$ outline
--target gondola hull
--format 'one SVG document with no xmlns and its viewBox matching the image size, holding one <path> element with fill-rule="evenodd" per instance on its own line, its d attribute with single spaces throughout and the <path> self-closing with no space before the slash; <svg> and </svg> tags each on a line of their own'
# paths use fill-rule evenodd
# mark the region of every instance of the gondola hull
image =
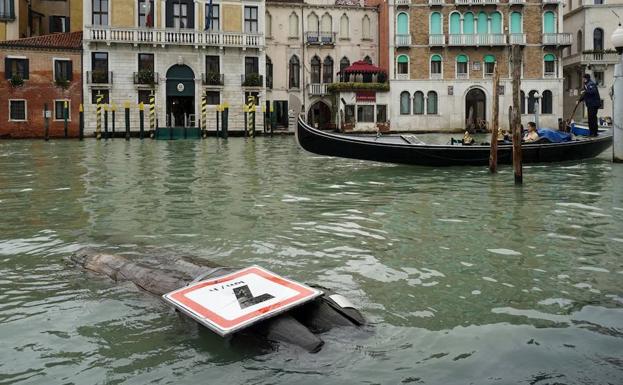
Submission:
<svg viewBox="0 0 623 385">
<path fill-rule="evenodd" d="M 362 136 L 332 133 L 315 129 L 299 118 L 296 133 L 298 143 L 304 149 L 315 154 L 373 161 L 427 166 L 488 165 L 489 161 L 490 149 L 489 145 L 473 145 L 469 146 L 455 145 L 436 145 L 411 143 L 402 135 Z M 608 131 L 595 138 L 589 138 L 560 143 L 534 143 L 522 145 L 522 163 L 557 162 L 592 158 L 597 156 L 612 145 L 612 132 Z M 498 164 L 512 164 L 512 144 L 498 144 Z"/>
</svg>

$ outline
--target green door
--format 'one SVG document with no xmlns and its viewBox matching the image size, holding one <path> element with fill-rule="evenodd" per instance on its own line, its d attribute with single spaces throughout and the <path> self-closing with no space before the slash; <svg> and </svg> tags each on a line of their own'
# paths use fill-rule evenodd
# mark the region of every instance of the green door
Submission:
<svg viewBox="0 0 623 385">
<path fill-rule="evenodd" d="M 513 12 L 511 15 L 511 24 L 510 29 L 511 27 L 511 33 L 516 34 L 522 33 L 522 14 L 519 12 Z"/>
<path fill-rule="evenodd" d="M 501 34 L 502 32 L 502 23 L 501 14 L 498 12 L 493 12 L 491 15 L 491 33 L 496 34 Z"/>
<path fill-rule="evenodd" d="M 474 15 L 470 12 L 469 12 L 464 15 L 463 28 L 463 34 L 474 34 Z"/>
<path fill-rule="evenodd" d="M 484 12 L 480 12 L 478 16 L 478 34 L 479 34 L 483 35 L 488 33 L 488 17 L 486 13 Z"/>
<path fill-rule="evenodd" d="M 544 33 L 556 33 L 555 16 L 554 12 L 548 11 L 544 13 L 543 21 L 544 25 L 543 30 Z"/>
<path fill-rule="evenodd" d="M 398 14 L 397 19 L 397 34 L 400 35 L 407 35 L 409 34 L 408 21 L 408 17 L 406 13 L 402 12 Z"/>
<path fill-rule="evenodd" d="M 441 14 L 438 12 L 434 12 L 431 14 L 430 23 L 430 33 L 431 35 L 435 35 L 442 34 L 441 19 Z"/>
<path fill-rule="evenodd" d="M 460 26 L 460 14 L 456 12 L 451 14 L 450 19 L 450 34 L 459 34 L 461 33 Z"/>
</svg>

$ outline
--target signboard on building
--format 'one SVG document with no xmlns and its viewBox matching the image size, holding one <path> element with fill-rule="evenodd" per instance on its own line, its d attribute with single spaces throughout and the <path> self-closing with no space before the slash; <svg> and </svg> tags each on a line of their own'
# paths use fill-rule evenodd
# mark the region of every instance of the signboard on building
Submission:
<svg viewBox="0 0 623 385">
<path fill-rule="evenodd" d="M 195 320 L 222 336 L 245 328 L 257 322 L 274 316 L 322 295 L 321 291 L 279 276 L 258 266 L 253 266 L 216 278 L 198 282 L 163 295 L 164 300 Z"/>
<path fill-rule="evenodd" d="M 356 93 L 356 101 L 359 102 L 372 102 L 372 103 L 376 102 L 376 92 L 374 91 L 359 91 L 357 92 Z"/>
</svg>

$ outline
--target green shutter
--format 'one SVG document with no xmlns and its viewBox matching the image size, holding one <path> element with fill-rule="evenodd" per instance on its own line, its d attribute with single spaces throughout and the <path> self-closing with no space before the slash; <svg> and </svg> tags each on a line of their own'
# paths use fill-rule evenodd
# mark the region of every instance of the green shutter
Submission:
<svg viewBox="0 0 623 385">
<path fill-rule="evenodd" d="M 473 13 L 469 12 L 464 15 L 463 26 L 463 34 L 474 34 L 474 18 Z"/>
<path fill-rule="evenodd" d="M 511 15 L 511 33 L 513 33 L 517 34 L 522 33 L 522 14 L 519 12 L 513 12 Z"/>
<path fill-rule="evenodd" d="M 435 62 L 438 61 L 442 61 L 442 59 L 440 55 L 439 55 L 436 54 L 431 57 L 431 61 Z"/>
<path fill-rule="evenodd" d="M 397 21 L 398 27 L 397 25 L 397 30 L 399 35 L 405 35 L 409 34 L 408 23 L 408 17 L 406 13 L 402 12 L 398 14 Z"/>
<path fill-rule="evenodd" d="M 544 57 L 544 61 L 547 62 L 552 62 L 556 60 L 555 56 L 552 54 L 546 54 Z"/>
<path fill-rule="evenodd" d="M 456 59 L 458 63 L 467 63 L 468 61 L 467 56 L 462 54 L 456 57 L 458 58 Z"/>
<path fill-rule="evenodd" d="M 501 14 L 498 12 L 493 12 L 491 16 L 491 33 L 496 34 L 501 34 L 502 32 L 502 23 Z"/>
<path fill-rule="evenodd" d="M 442 33 L 441 22 L 441 16 L 439 12 L 434 12 L 431 14 L 430 23 L 430 34 L 440 34 Z"/>
<path fill-rule="evenodd" d="M 484 12 L 480 12 L 478 16 L 478 34 L 487 34 L 488 32 L 488 17 L 486 13 Z"/>
<path fill-rule="evenodd" d="M 556 32 L 555 19 L 555 15 L 552 11 L 548 11 L 544 13 L 543 21 L 544 25 L 543 33 L 554 33 Z"/>
<path fill-rule="evenodd" d="M 406 55 L 400 55 L 398 58 L 398 63 L 408 63 L 408 59 Z"/>
<path fill-rule="evenodd" d="M 7 58 L 5 58 L 5 79 L 11 79 L 11 59 Z"/>
<path fill-rule="evenodd" d="M 450 15 L 450 34 L 459 34 L 461 33 L 460 28 L 460 14 L 456 12 Z"/>
</svg>

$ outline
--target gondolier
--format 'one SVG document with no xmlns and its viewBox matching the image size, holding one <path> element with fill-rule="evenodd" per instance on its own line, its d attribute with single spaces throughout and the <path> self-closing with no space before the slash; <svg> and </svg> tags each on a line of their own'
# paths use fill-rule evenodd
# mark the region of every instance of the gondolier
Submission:
<svg viewBox="0 0 623 385">
<path fill-rule="evenodd" d="M 598 131 L 597 116 L 597 112 L 601 105 L 601 100 L 597 86 L 595 82 L 591 79 L 590 74 L 584 74 L 584 85 L 582 94 L 579 100 L 584 102 L 587 108 L 588 117 L 588 121 L 590 136 L 597 136 Z"/>
</svg>

